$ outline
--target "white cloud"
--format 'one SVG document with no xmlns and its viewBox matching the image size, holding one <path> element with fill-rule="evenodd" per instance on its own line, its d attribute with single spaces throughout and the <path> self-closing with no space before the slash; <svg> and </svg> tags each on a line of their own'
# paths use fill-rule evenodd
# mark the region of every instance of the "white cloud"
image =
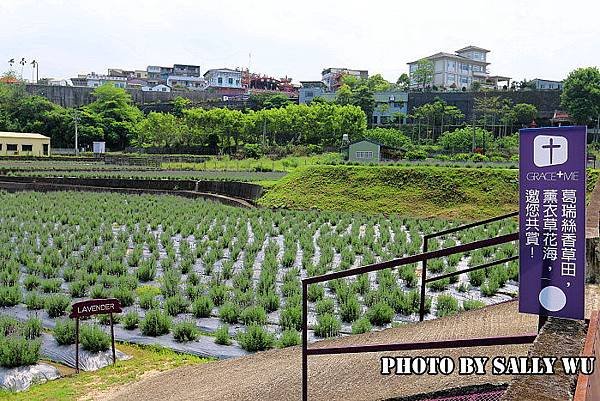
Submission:
<svg viewBox="0 0 600 401">
<path fill-rule="evenodd" d="M 291 3 L 271 0 L 240 1 L 228 0 L 215 1 L 155 0 L 131 1 L 3 0 L 0 4 L 0 71 L 9 67 L 4 60 L 23 57 L 40 61 L 40 76 L 67 77 L 88 71 L 103 72 L 109 67 L 144 68 L 150 64 L 171 65 L 175 63 L 200 64 L 203 71 L 216 67 L 246 67 L 251 53 L 251 70 L 276 76 L 288 75 L 297 80 L 317 79 L 323 67 L 342 66 L 367 69 L 372 73 L 382 73 L 388 80 L 395 80 L 399 74 L 406 71 L 406 62 L 440 51 L 453 51 L 470 43 L 490 49 L 490 71 L 519 79 L 541 77 L 560 80 L 576 67 L 600 64 L 600 26 L 595 19 L 600 13 L 599 2 L 573 0 L 567 4 L 556 0 L 536 1 L 510 0 L 490 2 L 469 0 L 460 2 L 346 1 L 331 0 L 327 1 L 305 0 Z"/>
</svg>

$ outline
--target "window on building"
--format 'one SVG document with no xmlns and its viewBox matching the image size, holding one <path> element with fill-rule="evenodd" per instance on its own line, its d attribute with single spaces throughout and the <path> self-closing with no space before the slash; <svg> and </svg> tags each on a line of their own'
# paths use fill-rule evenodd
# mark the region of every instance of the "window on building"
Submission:
<svg viewBox="0 0 600 401">
<path fill-rule="evenodd" d="M 228 78 L 228 84 L 232 85 L 233 83 L 233 78 Z"/>
<path fill-rule="evenodd" d="M 45 155 L 49 155 L 49 144 L 43 144 L 43 154 Z"/>
<path fill-rule="evenodd" d="M 23 144 L 21 147 L 23 152 L 32 152 L 33 150 L 33 146 L 29 144 Z"/>
<path fill-rule="evenodd" d="M 471 69 L 471 65 L 463 63 L 461 63 L 461 70 L 464 71 L 469 71 Z"/>
<path fill-rule="evenodd" d="M 381 124 L 387 124 L 389 121 L 389 117 L 387 116 L 381 116 Z"/>
<path fill-rule="evenodd" d="M 447 83 L 454 83 L 455 81 L 455 76 L 454 74 L 451 74 L 447 75 L 446 79 Z"/>
<path fill-rule="evenodd" d="M 160 89 L 164 92 L 166 92 L 166 88 L 162 88 Z"/>
<path fill-rule="evenodd" d="M 451 70 L 455 69 L 456 63 L 455 61 L 448 61 L 447 64 L 447 69 Z"/>
<path fill-rule="evenodd" d="M 464 84 L 468 84 L 469 82 L 469 80 L 467 76 L 461 76 L 460 78 L 460 82 Z"/>
<path fill-rule="evenodd" d="M 16 144 L 7 144 L 7 151 L 17 151 L 18 149 L 18 145 Z"/>
<path fill-rule="evenodd" d="M 389 98 L 389 102 L 393 102 L 395 101 L 395 97 L 394 95 L 390 95 Z"/>
<path fill-rule="evenodd" d="M 238 78 L 236 81 L 236 85 L 240 86 L 238 85 L 240 85 L 240 81 Z"/>
<path fill-rule="evenodd" d="M 219 83 L 217 84 L 222 84 L 223 82 L 223 81 L 222 77 L 218 77 L 217 82 Z"/>
<path fill-rule="evenodd" d="M 311 91 L 306 91 L 305 93 L 305 97 L 307 98 L 311 98 L 314 97 L 314 93 Z"/>
<path fill-rule="evenodd" d="M 378 124 L 378 116 L 373 116 L 373 124 Z"/>
<path fill-rule="evenodd" d="M 373 152 L 371 151 L 356 151 L 356 158 L 359 159 L 373 159 Z"/>
<path fill-rule="evenodd" d="M 2 151 L 3 146 L 4 145 L 0 143 L 0 151 Z"/>
</svg>

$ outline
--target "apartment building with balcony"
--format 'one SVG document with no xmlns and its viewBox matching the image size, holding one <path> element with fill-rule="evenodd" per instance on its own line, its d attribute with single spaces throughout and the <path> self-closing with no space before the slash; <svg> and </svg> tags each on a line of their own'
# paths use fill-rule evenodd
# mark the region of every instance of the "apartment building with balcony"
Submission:
<svg viewBox="0 0 600 401">
<path fill-rule="evenodd" d="M 487 61 L 490 50 L 475 46 L 467 46 L 452 53 L 440 52 L 424 58 L 433 62 L 433 76 L 430 86 L 433 87 L 464 90 L 469 89 L 476 81 L 483 86 L 490 86 L 497 87 L 499 83 L 506 82 L 507 88 L 510 84 L 510 77 L 498 76 L 491 76 L 488 71 L 490 63 Z M 419 59 L 409 63 L 409 75 L 411 79 L 411 88 L 418 88 L 422 84 L 415 80 L 414 73 L 418 68 Z"/>
</svg>

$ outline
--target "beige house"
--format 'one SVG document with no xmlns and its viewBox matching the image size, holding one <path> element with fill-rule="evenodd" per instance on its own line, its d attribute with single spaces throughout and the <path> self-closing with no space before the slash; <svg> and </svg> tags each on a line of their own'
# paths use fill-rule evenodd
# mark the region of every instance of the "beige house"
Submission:
<svg viewBox="0 0 600 401">
<path fill-rule="evenodd" d="M 21 156 L 50 156 L 50 138 L 41 134 L 33 133 L 0 132 L 0 156 L 20 155 Z"/>
</svg>

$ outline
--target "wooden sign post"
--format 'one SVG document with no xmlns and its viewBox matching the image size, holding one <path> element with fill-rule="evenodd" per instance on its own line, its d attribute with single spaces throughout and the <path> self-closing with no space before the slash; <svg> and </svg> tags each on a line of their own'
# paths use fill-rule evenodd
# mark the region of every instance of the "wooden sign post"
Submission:
<svg viewBox="0 0 600 401">
<path fill-rule="evenodd" d="M 116 356 L 114 334 L 114 326 L 113 313 L 121 313 L 122 311 L 119 300 L 112 298 L 110 299 L 96 299 L 77 302 L 72 305 L 72 311 L 68 317 L 76 319 L 76 370 L 79 374 L 79 319 L 83 317 L 87 317 L 100 314 L 110 314 L 111 337 L 112 347 L 113 364 L 116 363 Z"/>
</svg>

